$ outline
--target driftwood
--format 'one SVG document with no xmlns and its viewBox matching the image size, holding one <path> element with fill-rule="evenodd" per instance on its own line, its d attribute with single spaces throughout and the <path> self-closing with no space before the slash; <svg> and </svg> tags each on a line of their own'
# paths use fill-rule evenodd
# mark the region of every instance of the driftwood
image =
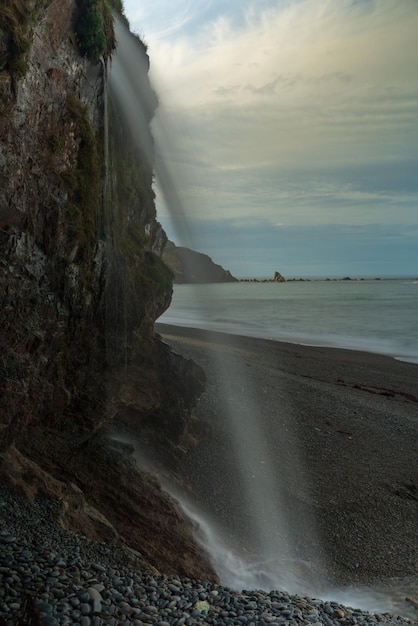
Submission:
<svg viewBox="0 0 418 626">
<path fill-rule="evenodd" d="M 14 620 L 13 625 L 7 623 L 0 617 L 0 626 L 45 626 L 41 618 L 35 601 L 31 595 L 27 595 L 25 601 L 23 609 L 23 616 L 15 621 Z"/>
<path fill-rule="evenodd" d="M 418 610 L 418 600 L 406 597 L 405 600 L 407 603 L 411 604 L 414 608 Z"/>
</svg>

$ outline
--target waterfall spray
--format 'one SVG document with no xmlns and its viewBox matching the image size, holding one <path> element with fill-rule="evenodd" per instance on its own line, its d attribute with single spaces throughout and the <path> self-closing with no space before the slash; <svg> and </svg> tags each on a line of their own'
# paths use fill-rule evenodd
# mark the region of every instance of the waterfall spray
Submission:
<svg viewBox="0 0 418 626">
<path fill-rule="evenodd" d="M 259 416 L 261 410 L 253 384 L 244 366 L 235 369 L 233 376 L 223 355 L 213 357 L 213 364 L 224 387 L 221 392 L 225 398 L 224 415 L 234 447 L 239 478 L 236 487 L 242 495 L 242 508 L 248 521 L 252 559 L 245 561 L 243 557 L 226 548 L 222 530 L 215 531 L 191 503 L 185 505 L 190 514 L 201 518 L 202 536 L 223 549 L 212 548 L 212 553 L 217 555 L 217 568 L 220 574 L 225 576 L 229 584 L 239 585 L 244 583 L 266 589 L 280 586 L 297 591 L 301 582 L 300 577 L 296 572 L 303 560 L 295 546 L 295 528 L 289 518 L 280 483 L 287 480 L 290 470 L 283 462 L 278 476 L 276 459 L 273 467 L 268 434 L 263 430 Z M 144 86 L 144 72 L 138 70 L 138 46 L 120 19 L 116 18 L 116 32 L 118 47 L 109 72 L 110 99 L 131 130 L 140 150 L 150 164 L 153 160 L 154 148 L 148 127 L 152 103 L 143 100 Z M 193 242 L 190 231 L 187 227 L 180 190 L 167 164 L 160 157 L 157 170 L 159 186 L 164 196 L 174 224 L 180 225 L 180 238 L 191 247 Z M 295 438 L 287 432 L 292 430 L 290 423 L 282 414 L 280 419 L 285 421 L 281 436 L 288 439 L 288 447 L 292 446 Z M 295 449 L 292 453 L 293 470 L 299 477 L 302 473 L 297 466 L 297 453 Z M 221 563 L 220 554 L 228 554 L 229 564 Z M 304 536 L 304 544 L 316 544 Z M 241 398 L 240 390 L 245 388 L 246 392 Z M 237 574 L 235 581 L 232 573 L 234 569 Z M 310 525 L 304 524 L 306 533 Z M 313 563 L 313 569 L 319 569 Z"/>
</svg>

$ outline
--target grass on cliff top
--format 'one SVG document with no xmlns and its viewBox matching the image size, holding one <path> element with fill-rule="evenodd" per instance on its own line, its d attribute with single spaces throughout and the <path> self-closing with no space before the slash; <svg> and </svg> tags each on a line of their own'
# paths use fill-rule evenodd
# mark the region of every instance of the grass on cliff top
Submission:
<svg viewBox="0 0 418 626">
<path fill-rule="evenodd" d="M 114 20 L 112 11 L 116 11 L 121 19 L 129 27 L 129 23 L 125 15 L 122 0 L 77 0 L 77 4 L 79 9 L 79 14 L 75 29 L 78 43 L 81 54 L 95 64 L 102 56 L 105 60 L 109 59 L 116 48 L 117 43 L 114 28 Z M 130 33 L 140 46 L 143 52 L 147 52 L 147 46 L 136 34 Z"/>
</svg>

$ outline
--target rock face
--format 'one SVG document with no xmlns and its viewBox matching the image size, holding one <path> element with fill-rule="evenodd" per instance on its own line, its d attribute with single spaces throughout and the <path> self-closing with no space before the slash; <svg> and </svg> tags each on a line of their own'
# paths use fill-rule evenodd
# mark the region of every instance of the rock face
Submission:
<svg viewBox="0 0 418 626">
<path fill-rule="evenodd" d="M 177 247 L 173 242 L 168 241 L 162 256 L 163 260 L 173 273 L 175 283 L 205 283 L 228 282 L 237 282 L 236 278 L 232 276 L 230 272 L 219 265 L 214 263 L 211 258 L 207 255 L 197 252 L 185 247 Z"/>
<path fill-rule="evenodd" d="M 170 304 L 172 289 L 171 275 L 159 258 L 167 237 L 155 217 L 151 166 L 145 163 L 116 114 L 105 107 L 106 60 L 93 66 L 79 54 L 74 29 L 78 17 L 76 0 L 34 0 L 30 10 L 15 0 L 11 1 L 10 11 L 16 11 L 16 24 L 27 18 L 24 53 L 16 59 L 13 24 L 0 9 L 0 458 L 1 478 L 25 491 L 25 481 L 44 485 L 38 489 L 33 483 L 30 494 L 46 493 L 54 481 L 72 482 L 87 510 L 93 508 L 113 525 L 117 536 L 130 537 L 131 546 L 147 554 L 156 568 L 167 566 L 168 561 L 158 557 L 157 536 L 143 530 L 161 517 L 179 516 L 173 504 L 152 481 L 141 493 L 140 471 L 119 461 L 114 450 L 106 456 L 108 446 L 100 435 L 102 456 L 72 449 L 73 441 L 93 442 L 110 422 L 132 423 L 137 432 L 143 431 L 174 459 L 184 448 L 184 436 L 196 398 L 203 389 L 204 376 L 199 367 L 176 356 L 153 332 L 154 321 Z M 173 523 L 171 569 L 196 574 L 196 550 L 190 532 Z M 121 494 L 135 474 L 139 486 L 133 494 L 140 517 L 126 504 L 124 520 L 115 511 L 116 501 L 107 488 L 111 479 L 115 494 Z M 202 559 L 200 574 L 214 578 L 212 568 Z M 109 176 L 114 190 L 109 201 Z M 150 89 L 147 102 L 156 100 Z M 138 44 L 138 54 L 145 54 L 144 47 Z M 183 380 L 184 373 L 190 377 L 190 385 Z M 70 497 L 68 507 L 76 506 Z M 142 65 L 148 69 L 148 57 Z M 153 111 L 148 107 L 149 122 Z"/>
<path fill-rule="evenodd" d="M 0 125 L 0 224 L 1 272 L 0 276 L 1 312 L 1 383 L 2 400 L 0 414 L 2 447 L 16 438 L 32 420 L 65 423 L 64 415 L 78 415 L 81 398 L 87 391 L 86 364 L 97 348 L 97 331 L 93 321 L 101 287 L 103 264 L 102 248 L 95 232 L 94 222 L 97 205 L 89 207 L 90 215 L 80 215 L 85 206 L 75 196 L 82 191 L 68 182 L 69 177 L 78 178 L 82 158 L 92 166 L 91 188 L 97 204 L 99 192 L 98 154 L 93 131 L 100 132 L 101 66 L 92 68 L 78 55 L 72 27 L 76 18 L 75 3 L 70 0 L 51 2 L 42 20 L 39 15 L 33 26 L 26 73 L 20 78 L 3 68 L 1 74 L 3 113 Z M 86 422 L 92 412 L 87 410 L 82 420 Z"/>
</svg>

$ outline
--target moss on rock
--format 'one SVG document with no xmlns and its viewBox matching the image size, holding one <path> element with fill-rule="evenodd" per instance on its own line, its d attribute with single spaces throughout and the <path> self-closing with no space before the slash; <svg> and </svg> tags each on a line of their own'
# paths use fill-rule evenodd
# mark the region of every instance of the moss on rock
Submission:
<svg viewBox="0 0 418 626">
<path fill-rule="evenodd" d="M 79 147 L 76 167 L 61 173 L 66 183 L 70 198 L 70 202 L 67 206 L 68 215 L 73 224 L 78 241 L 85 255 L 91 255 L 93 251 L 92 245 L 97 236 L 96 226 L 100 197 L 101 162 L 96 138 L 88 117 L 87 109 L 76 96 L 70 95 L 67 100 L 67 106 L 76 123 L 76 131 L 79 136 Z"/>
<path fill-rule="evenodd" d="M 4 31 L 6 38 L 6 52 L 0 60 L 0 70 L 8 70 L 15 80 L 24 75 L 28 69 L 27 58 L 31 43 L 31 34 L 39 12 L 46 9 L 51 0 L 36 0 L 32 2 L 28 2 L 28 0 L 0 0 L 0 31 Z"/>
</svg>

